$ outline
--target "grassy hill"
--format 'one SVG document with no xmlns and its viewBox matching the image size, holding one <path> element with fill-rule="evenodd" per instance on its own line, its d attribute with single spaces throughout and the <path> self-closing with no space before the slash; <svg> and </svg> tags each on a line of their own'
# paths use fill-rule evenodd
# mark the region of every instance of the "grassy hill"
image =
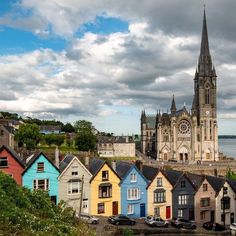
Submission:
<svg viewBox="0 0 236 236">
<path fill-rule="evenodd" d="M 62 202 L 58 207 L 52 203 L 47 193 L 43 191 L 31 191 L 23 187 L 18 186 L 13 179 L 0 171 L 0 235 L 8 235 L 29 236 L 33 235 L 44 236 L 66 236 L 64 235 L 73 236 L 92 236 L 96 233 L 87 225 L 76 221 L 73 210 L 70 208 L 66 208 Z"/>
</svg>

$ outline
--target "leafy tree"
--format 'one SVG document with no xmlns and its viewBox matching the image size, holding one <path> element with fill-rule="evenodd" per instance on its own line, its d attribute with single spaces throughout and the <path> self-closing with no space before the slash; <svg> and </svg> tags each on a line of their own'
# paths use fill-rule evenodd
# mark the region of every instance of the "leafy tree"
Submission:
<svg viewBox="0 0 236 236">
<path fill-rule="evenodd" d="M 33 124 L 23 124 L 25 125 L 21 125 L 19 129 L 16 133 L 15 136 L 15 138 L 18 142 L 18 144 L 21 148 L 21 146 L 26 145 L 26 149 L 29 150 L 31 150 L 35 148 L 39 142 L 41 137 L 40 130 L 38 126 L 39 125 Z"/>
<path fill-rule="evenodd" d="M 63 125 L 62 130 L 63 132 L 67 133 L 71 133 L 75 131 L 75 128 L 69 123 L 65 123 L 67 124 Z"/>
<path fill-rule="evenodd" d="M 43 138 L 46 144 L 50 146 L 53 144 L 58 145 L 56 146 L 60 146 L 64 143 L 65 137 L 66 136 L 59 134 L 45 134 Z"/>
<path fill-rule="evenodd" d="M 94 127 L 91 122 L 84 120 L 78 120 L 80 121 L 76 121 L 74 127 L 76 132 L 75 143 L 76 148 L 81 151 L 85 151 L 94 150 L 96 145 L 97 139 L 95 134 L 94 133 L 95 128 Z"/>
</svg>

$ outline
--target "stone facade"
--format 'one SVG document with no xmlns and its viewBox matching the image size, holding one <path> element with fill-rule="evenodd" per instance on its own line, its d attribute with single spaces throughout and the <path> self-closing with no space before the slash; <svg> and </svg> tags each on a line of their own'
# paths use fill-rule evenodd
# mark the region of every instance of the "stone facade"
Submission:
<svg viewBox="0 0 236 236">
<path fill-rule="evenodd" d="M 191 112 L 184 106 L 179 110 L 177 110 L 174 96 L 173 97 L 169 113 L 161 113 L 160 111 L 154 116 L 149 116 L 145 114 L 145 111 L 142 111 L 141 118 L 141 152 L 154 157 L 159 160 L 165 161 L 172 159 L 183 162 L 210 161 L 216 161 L 219 159 L 218 148 L 218 136 L 216 98 L 216 80 L 217 76 L 211 58 L 209 47 L 206 21 L 205 10 L 204 13 L 201 46 L 199 60 L 194 79 L 194 93 Z"/>
</svg>

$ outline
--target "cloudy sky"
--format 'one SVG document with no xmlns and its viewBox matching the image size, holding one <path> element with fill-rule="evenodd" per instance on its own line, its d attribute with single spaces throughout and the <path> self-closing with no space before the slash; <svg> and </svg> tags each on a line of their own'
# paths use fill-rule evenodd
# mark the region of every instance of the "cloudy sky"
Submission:
<svg viewBox="0 0 236 236">
<path fill-rule="evenodd" d="M 146 113 L 155 114 L 158 109 L 164 112 L 170 108 L 172 94 L 175 94 L 177 108 L 181 108 L 185 102 L 190 109 L 193 93 L 193 78 L 197 64 L 199 53 L 203 13 L 203 1 L 189 0 L 97 0 L 6 0 L 0 2 L 0 84 L 1 88 L 0 99 L 0 110 L 16 112 L 22 115 L 46 119 L 57 119 L 67 123 L 80 119 L 90 120 L 98 130 L 119 134 L 140 133 L 140 118 L 141 110 L 145 108 Z M 218 76 L 218 106 L 219 134 L 236 134 L 236 12 L 236 0 L 205 0 L 211 54 Z"/>
</svg>

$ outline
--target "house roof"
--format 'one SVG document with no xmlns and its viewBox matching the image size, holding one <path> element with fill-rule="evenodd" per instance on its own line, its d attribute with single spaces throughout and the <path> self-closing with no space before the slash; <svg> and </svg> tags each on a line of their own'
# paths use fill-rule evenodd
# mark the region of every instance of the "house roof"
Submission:
<svg viewBox="0 0 236 236">
<path fill-rule="evenodd" d="M 186 174 L 194 186 L 196 190 L 198 190 L 202 184 L 205 178 L 205 176 L 203 175 L 199 175 L 191 173 L 187 172 L 189 173 L 186 173 Z"/>
<path fill-rule="evenodd" d="M 225 182 L 225 179 L 220 177 L 210 176 L 206 176 L 206 178 L 211 185 L 214 190 L 215 190 L 216 194 L 217 196 L 223 186 Z"/>
<path fill-rule="evenodd" d="M 56 166 L 55 165 L 44 153 L 40 152 L 38 153 L 37 153 L 31 158 L 27 164 L 26 168 L 25 169 L 22 174 L 23 176 L 27 171 L 40 156 L 43 155 L 52 165 L 60 174 L 60 169 Z"/>
<path fill-rule="evenodd" d="M 24 162 L 23 161 L 13 149 L 6 145 L 4 145 L 0 148 L 0 152 L 2 152 L 4 149 L 11 154 L 12 157 L 24 168 L 25 168 Z"/>
<path fill-rule="evenodd" d="M 67 167 L 74 157 L 75 156 L 71 154 L 67 154 L 64 159 L 60 162 L 59 167 L 59 168 L 61 172 Z"/>
<path fill-rule="evenodd" d="M 153 167 L 145 165 L 144 164 L 142 168 L 142 172 L 144 176 L 148 181 L 152 181 L 155 177 L 159 170 L 158 168 Z"/>
<path fill-rule="evenodd" d="M 236 193 L 236 180 L 227 179 L 227 181 L 228 183 L 235 193 Z"/>
<path fill-rule="evenodd" d="M 175 186 L 179 179 L 183 174 L 183 173 L 182 171 L 172 170 L 167 170 L 164 172 L 172 185 L 173 186 Z"/>
<path fill-rule="evenodd" d="M 126 162 L 122 161 L 118 161 L 117 163 L 116 161 L 116 171 L 118 175 L 119 175 L 121 179 L 124 178 L 131 168 L 133 164 L 131 163 Z"/>
</svg>

